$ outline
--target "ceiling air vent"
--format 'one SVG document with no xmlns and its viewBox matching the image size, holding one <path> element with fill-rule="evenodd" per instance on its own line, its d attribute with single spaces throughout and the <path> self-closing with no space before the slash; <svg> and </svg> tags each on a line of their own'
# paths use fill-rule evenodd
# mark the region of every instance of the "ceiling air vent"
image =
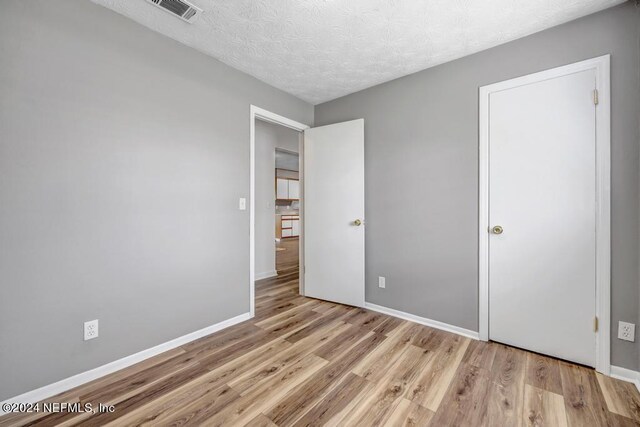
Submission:
<svg viewBox="0 0 640 427">
<path fill-rule="evenodd" d="M 191 23 L 195 21 L 202 12 L 203 10 L 183 0 L 146 0 L 149 2 L 179 17 L 185 21 Z"/>
</svg>

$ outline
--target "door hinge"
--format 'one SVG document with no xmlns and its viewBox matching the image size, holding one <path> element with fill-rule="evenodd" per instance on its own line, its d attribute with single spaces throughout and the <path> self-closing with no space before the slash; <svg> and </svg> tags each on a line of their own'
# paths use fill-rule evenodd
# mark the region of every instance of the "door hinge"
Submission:
<svg viewBox="0 0 640 427">
<path fill-rule="evenodd" d="M 594 322 L 593 329 L 594 327 L 594 332 L 598 332 L 599 323 L 598 321 L 598 317 L 596 317 L 598 316 L 594 317 Z"/>
<path fill-rule="evenodd" d="M 594 89 L 593 93 L 593 97 L 594 105 L 598 105 L 599 103 L 599 93 L 597 89 Z"/>
</svg>

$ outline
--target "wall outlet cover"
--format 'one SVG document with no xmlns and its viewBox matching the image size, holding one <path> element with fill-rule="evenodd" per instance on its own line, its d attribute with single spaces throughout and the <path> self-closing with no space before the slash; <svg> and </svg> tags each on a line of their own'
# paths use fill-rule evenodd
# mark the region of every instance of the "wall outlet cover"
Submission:
<svg viewBox="0 0 640 427">
<path fill-rule="evenodd" d="M 379 288 L 386 288 L 386 278 L 382 276 L 379 276 L 378 284 Z"/>
<path fill-rule="evenodd" d="M 240 198 L 239 201 L 239 210 L 246 210 L 246 198 Z"/>
<path fill-rule="evenodd" d="M 619 321 L 618 336 L 619 339 L 634 342 L 635 340 L 635 324 Z"/>
<path fill-rule="evenodd" d="M 97 338 L 99 335 L 99 326 L 98 319 L 97 319 L 85 322 L 84 323 L 84 341 Z"/>
</svg>

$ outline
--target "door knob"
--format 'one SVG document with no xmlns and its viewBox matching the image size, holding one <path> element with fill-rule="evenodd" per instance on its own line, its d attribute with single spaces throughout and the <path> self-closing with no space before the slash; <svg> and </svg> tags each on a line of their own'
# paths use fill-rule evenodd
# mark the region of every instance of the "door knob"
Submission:
<svg viewBox="0 0 640 427">
<path fill-rule="evenodd" d="M 496 225 L 498 226 L 494 226 L 491 230 L 493 234 L 502 234 L 503 232 L 504 231 L 502 226 Z"/>
<path fill-rule="evenodd" d="M 356 226 L 361 226 L 363 223 L 363 221 L 359 219 L 357 219 L 352 223 Z"/>
</svg>

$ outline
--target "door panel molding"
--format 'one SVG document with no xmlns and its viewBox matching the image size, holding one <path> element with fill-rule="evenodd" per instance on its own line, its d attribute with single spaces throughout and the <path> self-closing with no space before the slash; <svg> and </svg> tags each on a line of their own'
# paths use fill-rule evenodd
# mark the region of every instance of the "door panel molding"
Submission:
<svg viewBox="0 0 640 427">
<path fill-rule="evenodd" d="M 599 323 L 596 335 L 596 370 L 606 375 L 610 375 L 610 329 L 611 325 L 610 312 L 610 229 L 610 54 L 481 87 L 479 91 L 479 216 L 478 231 L 479 253 L 479 337 L 486 342 L 489 338 L 489 158 L 489 129 L 490 95 L 497 92 L 576 73 L 588 70 L 595 70 L 598 95 L 598 103 L 595 109 L 596 119 L 596 303 L 595 310 Z"/>
</svg>

